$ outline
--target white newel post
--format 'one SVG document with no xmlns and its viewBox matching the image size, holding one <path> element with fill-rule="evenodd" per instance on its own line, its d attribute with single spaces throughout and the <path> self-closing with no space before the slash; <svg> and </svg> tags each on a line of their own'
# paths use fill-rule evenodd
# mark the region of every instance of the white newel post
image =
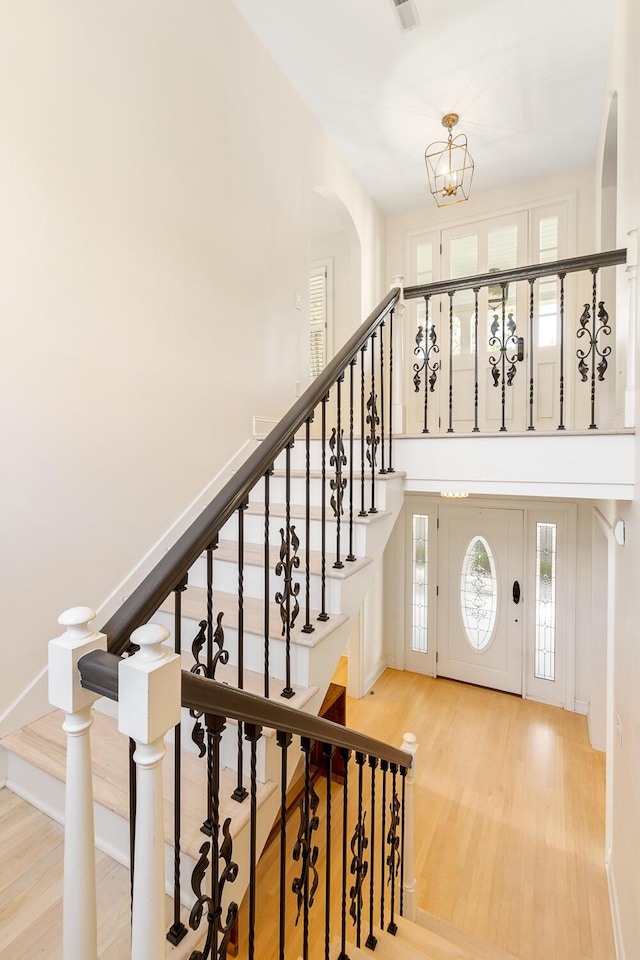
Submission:
<svg viewBox="0 0 640 960">
<path fill-rule="evenodd" d="M 106 650 L 106 636 L 90 629 L 88 625 L 97 616 L 90 607 L 75 607 L 59 616 L 58 623 L 67 628 L 62 636 L 50 641 L 48 652 L 49 702 L 66 713 L 63 728 L 67 736 L 63 900 L 63 960 L 97 960 L 96 876 L 95 871 L 95 843 L 90 740 L 90 728 L 93 722 L 92 707 L 99 696 L 82 688 L 77 664 L 81 657 L 97 649 Z"/>
<path fill-rule="evenodd" d="M 392 278 L 390 289 L 400 286 L 401 292 L 400 299 L 394 313 L 393 348 L 393 394 L 392 398 L 393 410 L 393 431 L 395 435 L 403 434 L 405 422 L 404 409 L 404 383 L 406 374 L 404 360 L 404 322 L 405 306 L 403 289 L 404 285 L 404 277 L 399 275 Z"/>
<path fill-rule="evenodd" d="M 638 321 L 637 314 L 637 289 L 638 229 L 634 228 L 628 232 L 626 272 L 629 284 L 629 315 L 627 349 L 627 364 L 624 415 L 624 427 L 635 427 L 635 385 L 636 375 L 635 371 L 636 359 L 636 330 Z"/>
<path fill-rule="evenodd" d="M 416 768 L 416 756 L 418 745 L 414 733 L 405 733 L 401 749 L 411 754 L 413 759 L 412 766 L 408 769 L 405 780 L 405 826 L 404 849 L 404 910 L 403 914 L 409 921 L 416 921 L 416 901 L 415 894 L 416 882 L 414 874 L 414 788 Z"/>
<path fill-rule="evenodd" d="M 135 831 L 135 861 L 132 915 L 132 960 L 157 960 L 165 955 L 164 820 L 163 812 L 162 761 L 166 751 L 163 736 L 180 721 L 181 683 L 181 659 L 161 645 L 171 635 L 163 626 L 147 624 L 132 632 L 131 641 L 140 647 L 139 652 L 119 663 L 119 730 L 136 741 L 134 758 L 137 768 L 137 797 Z"/>
</svg>

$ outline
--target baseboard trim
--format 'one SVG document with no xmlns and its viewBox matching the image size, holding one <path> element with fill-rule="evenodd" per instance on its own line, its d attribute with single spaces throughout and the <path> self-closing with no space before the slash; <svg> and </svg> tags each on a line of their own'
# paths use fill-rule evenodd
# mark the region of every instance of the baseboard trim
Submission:
<svg viewBox="0 0 640 960">
<path fill-rule="evenodd" d="M 578 714 L 584 715 L 588 715 L 589 709 L 589 702 L 587 701 L 576 699 L 574 702 L 574 712 Z"/>
<path fill-rule="evenodd" d="M 622 927 L 615 878 L 611 861 L 606 863 L 606 872 L 611 912 L 614 941 L 616 956 L 616 960 L 626 960 L 626 955 L 622 933 Z"/>
<path fill-rule="evenodd" d="M 385 658 L 378 663 L 365 679 L 363 695 L 366 695 L 388 666 Z"/>
</svg>

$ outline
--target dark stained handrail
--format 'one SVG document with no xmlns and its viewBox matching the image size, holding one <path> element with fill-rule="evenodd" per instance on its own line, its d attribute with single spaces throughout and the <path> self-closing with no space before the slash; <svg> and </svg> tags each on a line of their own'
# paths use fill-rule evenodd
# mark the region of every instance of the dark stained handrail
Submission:
<svg viewBox="0 0 640 960">
<path fill-rule="evenodd" d="M 627 255 L 626 249 L 618 249 L 584 256 L 520 267 L 462 278 L 439 281 L 427 284 L 408 286 L 404 288 L 404 299 L 411 299 L 442 294 L 491 285 L 498 285 L 522 280 L 535 279 L 545 276 L 555 276 L 626 263 Z"/>
<path fill-rule="evenodd" d="M 183 670 L 182 675 L 182 706 L 195 711 L 271 728 L 342 748 L 364 753 L 410 769 L 413 755 L 359 732 L 292 707 Z M 82 687 L 118 701 L 118 665 L 122 658 L 98 650 L 85 655 L 78 663 Z"/>
<path fill-rule="evenodd" d="M 373 332 L 399 301 L 400 288 L 393 288 L 357 330 L 288 412 L 215 497 L 101 629 L 106 634 L 109 653 L 122 654 L 129 643 L 130 634 L 139 626 L 147 622 L 166 598 L 184 577 L 186 572 L 209 545 L 227 520 L 241 507 L 248 502 L 249 494 L 258 482 L 272 466 L 276 458 L 304 424 L 344 370 Z"/>
</svg>

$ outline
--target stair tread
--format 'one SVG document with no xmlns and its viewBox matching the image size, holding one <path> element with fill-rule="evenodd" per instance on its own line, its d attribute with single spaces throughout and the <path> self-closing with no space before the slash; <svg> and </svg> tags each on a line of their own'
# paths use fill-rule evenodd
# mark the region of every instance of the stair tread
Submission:
<svg viewBox="0 0 640 960">
<path fill-rule="evenodd" d="M 372 562 L 370 557 L 358 558 L 353 561 L 346 561 L 345 557 L 348 550 L 348 546 L 342 556 L 344 567 L 336 569 L 333 565 L 336 558 L 336 554 L 327 552 L 325 556 L 325 569 L 327 579 L 346 579 Z M 244 541 L 244 565 L 264 567 L 264 544 L 256 544 Z M 214 560 L 220 560 L 236 562 L 238 554 L 238 543 L 234 540 L 220 540 L 217 548 L 214 552 Z M 321 575 L 322 563 L 322 552 L 310 550 L 310 570 L 313 575 Z M 280 547 L 272 545 L 269 550 L 269 559 L 270 567 L 274 568 L 280 559 Z M 302 577 L 303 565 L 305 561 L 305 552 L 302 548 L 298 553 L 300 560 L 300 570 L 297 575 Z M 343 523 L 343 532 L 347 528 Z"/>
<path fill-rule="evenodd" d="M 512 955 L 506 953 L 499 948 L 480 940 L 448 923 L 432 918 L 434 929 L 410 921 L 399 916 L 396 920 L 398 930 L 395 936 L 378 928 L 374 930 L 377 941 L 375 956 L 387 960 L 394 960 L 400 954 L 404 960 L 518 960 Z M 351 960 L 363 960 L 372 956 L 371 952 L 363 947 L 359 949 L 349 942 L 348 953 Z M 339 949 L 333 953 L 337 958 Z M 366 940 L 363 933 L 362 944 Z"/>
<path fill-rule="evenodd" d="M 415 924 L 403 917 L 397 919 L 398 930 L 397 939 L 408 944 L 417 949 L 425 948 L 431 951 L 426 955 L 436 960 L 518 960 L 513 955 L 490 943 L 479 939 L 472 934 L 436 917 L 424 910 L 418 910 Z"/>
<path fill-rule="evenodd" d="M 406 476 L 406 471 L 394 471 L 390 473 L 381 473 L 376 469 L 375 479 L 382 481 L 391 481 L 396 478 L 404 480 Z M 353 478 L 354 482 L 360 482 L 362 478 L 371 481 L 372 475 L 370 471 L 365 471 L 363 475 L 360 471 L 354 471 Z M 307 474 L 305 469 L 290 469 L 290 477 L 297 479 L 305 479 Z M 311 470 L 309 476 L 313 479 L 322 479 L 322 470 Z M 278 468 L 274 470 L 273 476 L 281 478 L 286 476 L 286 470 Z M 325 474 L 328 484 L 334 473 L 328 466 Z M 348 469 L 343 471 L 343 478 L 348 478 Z"/>
<path fill-rule="evenodd" d="M 94 710 L 92 764 L 95 802 L 129 820 L 128 739 L 118 731 L 116 719 Z M 1 740 L 3 747 L 61 782 L 66 780 L 66 736 L 62 728 L 64 714 L 56 710 Z M 206 838 L 199 828 L 206 816 L 206 761 L 183 749 L 181 757 L 183 783 L 182 800 L 182 849 L 193 857 L 198 858 L 200 847 Z M 240 804 L 231 798 L 237 779 L 236 772 L 228 768 L 220 768 L 220 820 L 231 817 L 231 833 L 234 837 L 250 819 L 249 799 Z M 163 764 L 165 840 L 173 842 L 173 749 L 168 748 Z M 257 800 L 259 806 L 277 789 L 273 780 L 258 784 Z M 245 778 L 247 789 L 250 782 Z"/>
<path fill-rule="evenodd" d="M 373 514 L 367 513 L 364 517 L 358 514 L 359 500 L 354 505 L 353 523 L 366 525 L 390 515 L 390 510 L 380 510 Z M 245 512 L 254 515 L 264 516 L 265 504 L 261 501 L 250 501 Z M 281 503 L 269 503 L 270 517 L 286 517 L 286 505 Z M 304 519 L 306 515 L 306 506 L 292 503 L 290 507 L 290 516 L 295 519 Z M 320 521 L 322 517 L 322 507 L 311 505 L 309 511 L 311 519 Z M 345 511 L 343 522 L 348 523 L 348 505 L 343 501 Z M 328 507 L 326 511 L 326 518 L 330 519 L 332 508 Z"/>
<path fill-rule="evenodd" d="M 291 630 L 290 637 L 292 643 L 312 648 L 321 643 L 327 636 L 348 619 L 345 614 L 331 614 L 328 621 L 317 621 L 319 611 L 311 611 L 310 621 L 314 629 L 312 633 L 304 633 L 302 629 L 305 622 L 304 610 L 301 603 L 301 610 L 294 626 Z M 182 616 L 200 622 L 207 619 L 207 588 L 190 585 L 188 589 L 181 597 Z M 264 636 L 264 604 L 262 599 L 245 596 L 243 600 L 244 632 Z M 236 628 L 238 623 L 238 598 L 236 594 L 214 591 L 213 606 L 216 616 L 221 612 L 225 614 L 221 625 Z M 269 635 L 272 639 L 283 640 L 280 606 L 272 601 L 269 605 Z M 159 608 L 164 612 L 173 614 L 174 610 L 174 597 L 172 593 Z"/>
<path fill-rule="evenodd" d="M 64 828 L 6 787 L 0 791 L 0 838 L 5 852 L 8 837 L 17 841 L 11 857 L 3 858 L 4 875 L 0 877 L 0 887 L 3 893 L 0 956 L 3 960 L 14 960 L 18 957 L 46 957 L 50 960 L 62 960 L 62 916 L 64 836 Z M 104 853 L 96 851 L 98 956 L 111 960 L 124 960 L 131 957 L 130 935 L 130 871 Z M 166 956 L 172 960 L 188 960 L 192 952 L 202 941 L 207 931 L 190 931 L 177 948 L 167 947 Z M 171 897 L 165 896 L 165 912 L 167 929 L 173 920 L 173 902 Z M 181 912 L 182 922 L 188 923 L 189 911 L 184 907 Z"/>
</svg>

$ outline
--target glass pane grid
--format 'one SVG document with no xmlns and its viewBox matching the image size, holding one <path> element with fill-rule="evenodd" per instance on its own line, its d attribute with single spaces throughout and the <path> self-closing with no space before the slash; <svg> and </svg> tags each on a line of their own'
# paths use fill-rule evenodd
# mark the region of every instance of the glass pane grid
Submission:
<svg viewBox="0 0 640 960">
<path fill-rule="evenodd" d="M 536 523 L 536 584 L 535 617 L 535 678 L 555 681 L 556 623 L 556 538 L 557 528 L 555 523 Z"/>
<path fill-rule="evenodd" d="M 412 630 L 411 651 L 427 654 L 428 650 L 428 515 L 413 515 L 412 551 Z"/>
</svg>

